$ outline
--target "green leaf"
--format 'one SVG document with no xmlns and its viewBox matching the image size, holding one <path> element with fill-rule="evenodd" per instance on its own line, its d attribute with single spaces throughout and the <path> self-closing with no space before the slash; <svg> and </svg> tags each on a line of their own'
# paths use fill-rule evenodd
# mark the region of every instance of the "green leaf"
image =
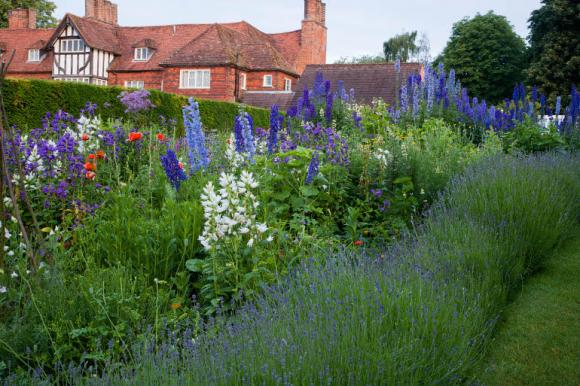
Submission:
<svg viewBox="0 0 580 386">
<path fill-rule="evenodd" d="M 315 187 L 310 185 L 305 185 L 300 188 L 300 190 L 305 197 L 312 197 L 317 195 L 321 192 Z"/>
<path fill-rule="evenodd" d="M 189 271 L 194 272 L 202 272 L 203 268 L 203 265 L 204 261 L 199 259 L 191 259 L 186 262 L 186 267 Z"/>
</svg>

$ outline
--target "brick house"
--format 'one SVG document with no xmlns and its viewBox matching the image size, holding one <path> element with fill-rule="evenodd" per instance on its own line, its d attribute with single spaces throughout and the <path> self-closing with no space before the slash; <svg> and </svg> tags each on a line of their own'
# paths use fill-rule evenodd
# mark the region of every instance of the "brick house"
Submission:
<svg viewBox="0 0 580 386">
<path fill-rule="evenodd" d="M 268 107 L 272 104 L 276 104 L 285 110 L 296 105 L 304 90 L 312 90 L 318 73 L 322 74 L 325 80 L 329 80 L 331 84 L 331 91 L 335 94 L 341 82 L 348 93 L 352 88 L 355 92 L 355 101 L 360 104 L 371 104 L 375 98 L 379 98 L 390 105 L 396 104 L 400 88 L 410 75 L 418 74 L 424 77 L 424 65 L 417 63 L 401 63 L 400 72 L 395 71 L 395 63 L 382 63 L 378 64 L 313 64 L 307 65 L 296 85 L 293 92 L 274 95 L 250 94 L 245 96 L 244 103 L 260 107 Z"/>
<path fill-rule="evenodd" d="M 0 50 L 9 54 L 15 49 L 15 56 L 7 76 L 15 78 L 33 78 L 152 89 L 157 89 L 167 92 L 226 101 L 243 101 L 245 95 L 252 94 L 270 95 L 291 93 L 304 69 L 310 64 L 322 64 L 326 62 L 326 5 L 320 0 L 305 0 L 305 17 L 299 30 L 284 33 L 266 34 L 245 21 L 225 24 L 197 24 L 133 27 L 118 26 L 117 5 L 107 0 L 85 0 L 85 16 L 66 15 L 56 28 L 42 29 L 36 28 L 36 11 L 32 9 L 18 9 L 10 11 L 8 28 L 0 29 Z"/>
</svg>

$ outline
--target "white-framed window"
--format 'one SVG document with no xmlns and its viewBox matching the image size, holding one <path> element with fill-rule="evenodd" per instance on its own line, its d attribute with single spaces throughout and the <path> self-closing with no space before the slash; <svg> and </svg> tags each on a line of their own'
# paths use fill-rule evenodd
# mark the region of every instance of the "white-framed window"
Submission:
<svg viewBox="0 0 580 386">
<path fill-rule="evenodd" d="M 263 86 L 266 87 L 273 87 L 273 79 L 272 75 L 264 75 L 263 82 Z"/>
<path fill-rule="evenodd" d="M 29 49 L 28 52 L 28 61 L 31 62 L 39 62 L 40 60 L 40 50 L 38 49 Z"/>
<path fill-rule="evenodd" d="M 245 74 L 241 74 L 240 77 L 240 87 L 242 90 L 246 90 L 247 88 L 247 75 Z"/>
<path fill-rule="evenodd" d="M 151 50 L 147 47 L 138 47 L 140 48 L 135 48 L 134 56 L 134 60 L 137 61 L 146 61 L 150 59 L 151 55 Z"/>
<path fill-rule="evenodd" d="M 90 84 L 90 78 L 61 78 L 56 77 L 54 80 L 59 81 L 71 82 L 76 83 L 83 83 Z"/>
<path fill-rule="evenodd" d="M 180 89 L 209 89 L 211 82 L 211 70 L 181 70 L 180 77 Z"/>
<path fill-rule="evenodd" d="M 83 40 L 81 39 L 63 39 L 61 42 L 61 52 L 65 53 L 78 52 L 84 52 L 85 50 L 85 44 Z"/>
<path fill-rule="evenodd" d="M 292 80 L 287 78 L 285 78 L 285 91 L 290 92 L 292 91 Z"/>
<path fill-rule="evenodd" d="M 94 79 L 94 84 L 97 85 L 102 86 L 106 86 L 108 85 L 108 81 L 103 79 Z"/>
<path fill-rule="evenodd" d="M 132 80 L 130 81 L 125 81 L 125 86 L 126 88 L 130 88 L 143 89 L 144 87 L 144 81 L 136 80 Z"/>
</svg>

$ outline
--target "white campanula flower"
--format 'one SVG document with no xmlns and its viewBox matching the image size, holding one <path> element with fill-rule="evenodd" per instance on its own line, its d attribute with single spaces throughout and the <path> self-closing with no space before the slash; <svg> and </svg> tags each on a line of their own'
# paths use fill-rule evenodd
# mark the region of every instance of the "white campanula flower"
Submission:
<svg viewBox="0 0 580 386">
<path fill-rule="evenodd" d="M 0 294 L 4 294 L 8 292 L 8 289 L 6 287 L 2 286 L 0 286 Z"/>
<path fill-rule="evenodd" d="M 252 190 L 259 187 L 252 174 L 244 170 L 238 179 L 234 174 L 222 173 L 219 178 L 220 189 L 216 191 L 216 187 L 210 181 L 205 187 L 201 196 L 201 201 L 204 211 L 205 223 L 203 232 L 199 239 L 205 250 L 220 249 L 221 243 L 227 242 L 227 238 L 241 236 L 247 240 L 246 244 L 250 247 L 257 241 L 263 239 L 261 235 L 267 232 L 267 226 L 256 222 L 256 210 L 259 204 Z"/>
<path fill-rule="evenodd" d="M 17 272 L 13 271 L 10 276 L 12 279 L 18 278 L 19 276 Z"/>
</svg>

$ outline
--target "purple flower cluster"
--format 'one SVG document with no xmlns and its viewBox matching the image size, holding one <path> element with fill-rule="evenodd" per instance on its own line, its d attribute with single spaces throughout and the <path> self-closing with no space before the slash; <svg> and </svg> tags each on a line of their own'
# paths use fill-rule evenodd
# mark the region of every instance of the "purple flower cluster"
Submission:
<svg viewBox="0 0 580 386">
<path fill-rule="evenodd" d="M 286 132 L 281 134 L 281 150 L 284 152 L 294 150 L 299 146 L 319 152 L 323 153 L 325 157 L 324 161 L 340 165 L 347 165 L 349 161 L 348 151 L 349 147 L 346 139 L 341 136 L 336 130 L 330 127 L 326 128 L 319 124 L 306 123 L 303 127 L 301 132 L 296 131 L 292 135 Z"/>
<path fill-rule="evenodd" d="M 316 152 L 314 152 L 308 168 L 307 176 L 305 182 L 306 185 L 311 185 L 314 180 L 314 178 L 318 175 L 319 171 L 320 161 L 319 154 Z"/>
<path fill-rule="evenodd" d="M 192 98 L 189 99 L 189 104 L 183 107 L 183 117 L 186 135 L 190 165 L 190 175 L 201 169 L 206 169 L 209 165 L 210 161 L 206 147 L 199 108 L 198 103 Z"/>
<path fill-rule="evenodd" d="M 536 86 L 532 90 L 528 96 L 523 84 L 515 85 L 511 100 L 506 98 L 503 109 L 499 109 L 494 106 L 489 106 L 485 100 L 470 97 L 467 89 L 462 87 L 460 82 L 456 80 L 456 75 L 454 69 L 447 74 L 441 65 L 436 69 L 426 65 L 424 79 L 418 74 L 410 75 L 406 83 L 401 88 L 399 95 L 398 108 L 392 108 L 390 112 L 392 119 L 396 122 L 408 115 L 416 120 L 424 105 L 426 116 L 450 110 L 459 114 L 458 120 L 477 128 L 486 129 L 492 128 L 497 131 L 509 131 L 519 122 L 529 119 L 536 121 L 539 116 L 564 113 L 565 118 L 556 122 L 561 133 L 568 132 L 572 129 L 576 128 L 578 113 L 580 109 L 580 99 L 578 91 L 573 86 L 570 95 L 571 103 L 566 109 L 562 109 L 562 99 L 558 97 L 554 111 L 547 107 L 545 95 L 539 95 Z M 536 103 L 539 99 L 540 105 L 538 111 Z"/>
<path fill-rule="evenodd" d="M 170 182 L 175 189 L 179 190 L 182 181 L 185 181 L 187 178 L 185 173 L 181 167 L 178 159 L 174 151 L 168 148 L 166 154 L 161 156 L 161 162 L 167 176 Z"/>
<path fill-rule="evenodd" d="M 250 161 L 250 162 L 254 162 L 253 158 L 256 152 L 256 147 L 254 137 L 254 124 L 251 115 L 243 110 L 241 110 L 235 121 L 234 130 L 236 142 L 236 151 L 239 153 L 245 153 Z"/>
<path fill-rule="evenodd" d="M 157 107 L 150 101 L 150 92 L 144 89 L 131 92 L 124 91 L 118 97 L 120 101 L 126 108 L 125 113 L 136 113 L 148 110 L 152 108 Z"/>
<path fill-rule="evenodd" d="M 268 154 L 274 154 L 278 149 L 278 134 L 282 127 L 282 122 L 283 124 L 284 119 L 283 115 L 279 113 L 279 108 L 277 105 L 273 105 L 271 109 L 270 122 L 270 127 L 267 145 L 268 150 Z"/>
</svg>

